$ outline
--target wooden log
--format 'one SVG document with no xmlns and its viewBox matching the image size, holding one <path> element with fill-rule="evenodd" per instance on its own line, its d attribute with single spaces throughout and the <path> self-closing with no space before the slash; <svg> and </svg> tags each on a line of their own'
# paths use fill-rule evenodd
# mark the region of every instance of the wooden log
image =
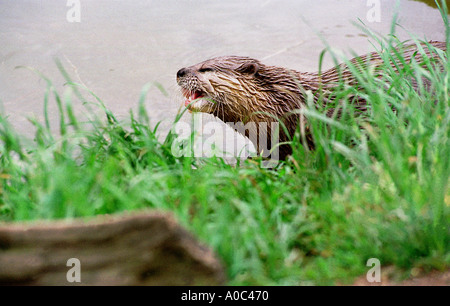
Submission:
<svg viewBox="0 0 450 306">
<path fill-rule="evenodd" d="M 221 264 L 211 250 L 201 244 L 187 231 L 179 225 L 170 214 L 150 211 L 137 213 L 117 215 L 99 216 L 92 218 L 67 221 L 51 221 L 27 223 L 0 223 L 0 285 L 219 285 L 225 283 L 225 276 Z M 74 264 L 67 265 L 70 258 L 79 259 L 80 282 L 69 282 L 67 275 L 75 276 Z"/>
</svg>

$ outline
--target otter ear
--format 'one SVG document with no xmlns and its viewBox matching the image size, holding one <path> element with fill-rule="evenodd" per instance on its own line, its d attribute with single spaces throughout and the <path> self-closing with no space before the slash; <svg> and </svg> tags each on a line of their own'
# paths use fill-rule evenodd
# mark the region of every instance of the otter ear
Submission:
<svg viewBox="0 0 450 306">
<path fill-rule="evenodd" d="M 240 66 L 237 70 L 242 73 L 245 74 L 253 76 L 254 75 L 258 72 L 260 67 L 259 66 L 257 63 L 244 63 L 244 64 Z"/>
</svg>

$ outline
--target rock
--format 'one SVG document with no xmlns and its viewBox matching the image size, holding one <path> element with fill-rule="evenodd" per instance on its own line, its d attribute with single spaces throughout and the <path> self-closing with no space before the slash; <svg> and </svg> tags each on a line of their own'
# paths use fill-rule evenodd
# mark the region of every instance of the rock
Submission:
<svg viewBox="0 0 450 306">
<path fill-rule="evenodd" d="M 188 232 L 178 224 L 170 214 L 148 211 L 138 213 L 118 215 L 99 216 L 92 218 L 67 221 L 51 221 L 27 223 L 0 223 L 0 285 L 219 285 L 225 283 L 225 275 L 220 263 L 211 250 L 202 245 Z M 80 273 L 75 272 L 77 265 L 67 261 L 73 257 L 79 260 Z M 72 277 L 80 274 L 81 282 L 68 282 L 68 275 Z"/>
</svg>

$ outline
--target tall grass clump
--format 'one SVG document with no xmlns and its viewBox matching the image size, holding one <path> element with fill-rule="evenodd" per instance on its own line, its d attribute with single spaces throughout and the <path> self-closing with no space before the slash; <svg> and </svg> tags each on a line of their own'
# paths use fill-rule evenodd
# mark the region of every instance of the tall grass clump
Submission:
<svg viewBox="0 0 450 306">
<path fill-rule="evenodd" d="M 448 267 L 450 241 L 449 214 L 450 196 L 448 187 L 450 175 L 449 110 L 450 83 L 448 58 L 449 30 L 447 15 L 442 14 L 447 30 L 447 52 L 432 47 L 429 43 L 421 44 L 416 38 L 406 42 L 399 42 L 393 31 L 388 38 L 378 37 L 364 28 L 378 44 L 378 49 L 384 60 L 380 79 L 371 67 L 362 68 L 343 58 L 358 81 L 358 88 L 341 83 L 334 95 L 341 98 L 340 105 L 343 109 L 342 118 L 334 120 L 325 117 L 315 104 L 304 112 L 309 119 L 316 143 L 321 143 L 315 152 L 308 152 L 295 140 L 297 148 L 291 163 L 298 169 L 298 174 L 303 178 L 316 169 L 308 183 L 320 181 L 317 192 L 311 193 L 306 210 L 310 212 L 310 218 L 319 223 L 313 235 L 321 238 L 309 246 L 315 248 L 321 245 L 324 251 L 341 253 L 330 256 L 328 269 L 332 270 L 337 259 L 354 267 L 361 258 L 353 258 L 351 249 L 356 249 L 367 258 L 375 257 L 385 264 L 391 263 L 404 268 L 410 268 L 415 265 L 427 269 Z M 418 64 L 414 59 L 408 62 L 396 48 L 407 43 L 416 43 L 420 54 L 424 56 L 424 64 Z M 359 116 L 351 103 L 359 97 L 364 98 L 368 103 L 368 113 Z M 425 48 L 438 55 L 443 67 L 425 55 Z M 418 81 L 418 91 L 413 90 L 413 84 Z M 400 70 L 393 72 L 392 64 Z"/>
<path fill-rule="evenodd" d="M 371 70 L 355 67 L 348 60 L 336 58 L 337 62 L 346 62 L 359 82 L 358 88 L 341 83 L 333 94 L 340 102 L 342 117 L 327 118 L 322 107 L 311 103 L 304 111 L 317 148 L 312 151 L 302 145 L 300 133 L 293 138 L 293 156 L 272 170 L 260 167 L 257 158 L 233 166 L 216 157 L 199 159 L 187 156 L 173 157 L 172 150 L 176 136 L 171 132 L 161 141 L 157 125 L 153 128 L 144 105 L 149 84 L 143 88 L 136 113 L 130 111 L 129 123 L 125 124 L 116 118 L 99 97 L 80 84 L 73 82 L 61 64 L 57 63 L 67 82 L 64 94 L 58 93 L 49 79 L 38 73 L 45 82 L 44 103 L 44 123 L 30 119 L 35 128 L 35 138 L 32 142 L 17 134 L 5 115 L 0 115 L 0 220 L 10 222 L 25 220 L 74 218 L 150 208 L 172 212 L 180 222 L 216 251 L 226 267 L 230 285 L 334 284 L 338 281 L 345 282 L 367 272 L 366 262 L 370 258 L 378 258 L 384 266 L 393 265 L 405 272 L 449 269 L 449 185 L 450 169 L 449 120 L 450 66 L 447 53 L 435 50 L 444 64 L 443 69 L 435 69 L 432 62 L 425 60 L 425 66 L 414 61 L 406 63 L 401 53 L 394 50 L 400 43 L 392 33 L 388 38 L 372 37 L 385 59 L 381 78 L 377 78 Z M 87 108 L 87 121 L 76 116 L 72 105 L 73 95 Z M 47 112 L 49 102 L 58 105 L 59 117 L 55 133 Z M 358 114 L 352 103 L 355 96 L 363 97 L 368 103 L 368 111 L 364 115 Z M 401 63 L 399 72 L 393 73 L 390 62 Z M 412 90 L 413 79 L 419 80 L 419 92 Z M 430 81 L 430 89 L 420 83 L 422 79 Z M 447 14 L 442 13 L 448 31 Z M 418 44 L 419 52 L 428 47 Z"/>
</svg>

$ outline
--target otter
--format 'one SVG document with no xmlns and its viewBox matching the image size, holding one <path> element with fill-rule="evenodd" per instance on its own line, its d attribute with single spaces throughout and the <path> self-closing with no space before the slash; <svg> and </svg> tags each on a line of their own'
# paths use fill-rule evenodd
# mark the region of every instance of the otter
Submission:
<svg viewBox="0 0 450 306">
<path fill-rule="evenodd" d="M 333 92 L 344 80 L 346 84 L 358 86 L 357 78 L 352 73 L 349 65 L 342 64 L 321 73 L 300 72 L 292 69 L 266 65 L 255 59 L 242 56 L 223 56 L 210 59 L 178 71 L 176 76 L 183 95 L 186 99 L 185 105 L 190 111 L 207 113 L 212 114 L 226 123 L 231 124 L 234 129 L 248 137 L 253 130 L 260 138 L 250 137 L 259 153 L 268 153 L 272 145 L 278 143 L 279 153 L 279 158 L 284 159 L 292 153 L 291 145 L 286 144 L 300 126 L 302 142 L 306 142 L 308 148 L 313 149 L 315 145 L 311 134 L 306 123 L 306 118 L 298 111 L 305 107 L 308 97 L 316 103 L 334 103 Z M 384 63 L 381 55 L 377 52 L 373 52 L 353 59 L 349 62 L 358 69 L 366 69 L 370 67 L 376 72 Z M 434 61 L 443 69 L 442 57 L 435 50 L 447 51 L 445 42 L 431 41 L 427 43 L 435 48 L 428 48 L 426 43 L 420 44 L 426 55 Z M 419 64 L 425 61 L 416 44 L 411 44 L 397 48 L 392 54 L 394 59 L 396 51 L 401 51 L 407 64 L 414 58 Z M 363 112 L 367 111 L 367 101 L 357 95 L 349 98 L 357 110 Z M 270 128 L 260 128 L 261 123 L 269 124 L 277 121 L 281 124 L 277 131 L 278 139 L 274 139 Z M 398 60 L 389 64 L 397 73 L 402 67 L 402 62 Z M 335 113 L 336 108 L 331 107 L 325 112 L 328 117 L 341 115 Z M 266 138 L 269 145 L 268 149 L 260 145 L 261 135 Z M 414 89 L 418 90 L 418 80 L 410 80 Z M 241 128 L 249 123 L 257 123 L 249 128 Z M 235 125 L 241 123 L 240 129 Z"/>
</svg>

